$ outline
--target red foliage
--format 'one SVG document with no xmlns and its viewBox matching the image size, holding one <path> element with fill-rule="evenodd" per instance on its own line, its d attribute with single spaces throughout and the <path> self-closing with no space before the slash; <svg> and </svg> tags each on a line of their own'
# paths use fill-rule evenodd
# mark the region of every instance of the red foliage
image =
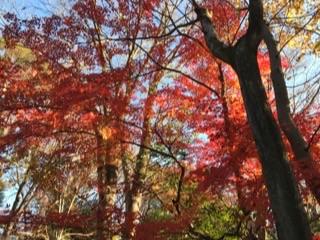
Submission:
<svg viewBox="0 0 320 240">
<path fill-rule="evenodd" d="M 3 34 L 8 50 L 20 45 L 31 50 L 35 58 L 28 64 L 18 64 L 7 58 L 0 59 L 0 130 L 4 129 L 0 136 L 0 163 L 14 169 L 14 162 L 26 167 L 28 182 L 35 182 L 34 197 L 47 210 L 45 215 L 20 212 L 21 221 L 32 226 L 52 225 L 58 228 L 93 228 L 97 202 L 92 203 L 88 216 L 79 212 L 82 206 L 76 206 L 74 211 L 59 212 L 49 205 L 56 202 L 55 196 L 64 191 L 76 194 L 80 205 L 83 197 L 89 202 L 90 197 L 81 195 L 81 190 L 99 195 L 99 182 L 96 171 L 99 166 L 98 151 L 107 151 L 106 156 L 115 161 L 126 159 L 130 162 L 141 148 L 146 147 L 158 157 L 150 156 L 150 170 L 153 166 L 157 175 L 165 174 L 179 176 L 181 166 L 185 166 L 184 184 L 197 185 L 190 200 L 193 204 L 190 209 L 184 208 L 181 215 L 175 216 L 169 220 L 140 222 L 136 230 L 136 239 L 167 239 L 165 235 L 184 232 L 197 216 L 196 211 L 202 204 L 197 195 L 212 199 L 228 191 L 228 196 L 239 205 L 239 210 L 258 211 L 263 220 L 271 219 L 267 195 L 262 176 L 261 168 L 246 118 L 239 85 L 234 73 L 230 68 L 212 57 L 204 46 L 203 40 L 199 40 L 202 45 L 193 40 L 202 34 L 193 28 L 186 29 L 192 38 L 181 37 L 171 38 L 165 36 L 148 39 L 152 36 L 166 35 L 167 29 L 161 27 L 158 18 L 162 6 L 161 1 L 143 1 L 137 11 L 133 1 L 110 1 L 106 7 L 89 0 L 78 0 L 66 16 L 35 17 L 25 20 L 18 19 L 14 14 L 5 14 L 6 23 Z M 225 43 L 232 44 L 243 34 L 244 28 L 239 25 L 244 14 L 236 11 L 227 1 L 215 0 L 205 4 L 213 13 L 212 18 L 219 36 Z M 315 143 L 310 146 L 318 165 L 320 150 L 319 144 L 320 134 L 314 134 L 314 130 L 319 124 L 319 113 L 314 110 L 298 115 L 296 120 L 304 136 Z M 105 213 L 117 230 L 121 228 L 126 217 L 125 207 L 118 208 L 114 207 Z M 130 174 L 128 179 L 119 174 L 117 189 L 119 199 L 125 198 L 125 191 L 134 183 Z M 268 82 L 269 60 L 265 52 L 260 51 L 258 55 L 260 71 Z M 189 74 L 166 75 L 164 69 L 167 66 Z M 0 215 L 0 224 L 7 224 L 12 220 L 7 215 Z M 105 145 L 99 147 L 97 137 L 100 133 Z M 182 150 L 187 153 L 183 160 L 176 160 Z M 149 121 L 146 138 L 143 133 L 146 123 L 145 118 Z M 150 138 L 148 146 L 142 146 L 142 139 Z M 171 200 L 165 199 L 164 206 L 170 205 L 173 209 Z M 287 59 L 283 59 L 283 67 L 290 67 Z M 132 172 L 135 164 L 131 162 L 127 170 Z M 298 176 L 302 173 L 298 166 L 294 166 Z M 107 139 L 113 148 L 107 149 Z M 306 178 L 311 171 L 307 171 L 302 177 Z M 160 184 L 155 181 L 146 186 Z M 209 87 L 197 84 L 194 79 Z M 154 167 L 154 162 L 158 162 L 159 168 Z M 172 191 L 176 192 L 175 186 L 170 186 Z"/>
</svg>

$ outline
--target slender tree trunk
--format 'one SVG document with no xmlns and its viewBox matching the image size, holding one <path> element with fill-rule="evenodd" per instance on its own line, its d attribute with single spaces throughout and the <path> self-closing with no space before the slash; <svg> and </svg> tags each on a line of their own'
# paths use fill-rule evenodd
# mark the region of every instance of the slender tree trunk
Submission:
<svg viewBox="0 0 320 240">
<path fill-rule="evenodd" d="M 143 200 L 143 186 L 145 178 L 149 156 L 149 151 L 142 147 L 140 147 L 136 160 L 136 164 L 133 179 L 133 183 L 130 191 L 127 196 L 128 196 L 127 203 L 127 211 L 126 228 L 125 239 L 133 239 L 135 235 L 136 225 L 138 224 L 139 218 L 140 213 Z M 151 84 L 148 91 L 148 95 L 145 106 L 144 113 L 143 126 L 143 130 L 141 138 L 141 145 L 144 146 L 150 146 L 150 137 L 151 133 L 150 118 L 152 110 L 153 102 L 153 94 L 156 92 L 157 86 L 161 78 L 163 73 L 160 73 Z"/>
<path fill-rule="evenodd" d="M 127 196 L 128 197 L 127 202 L 127 209 L 126 224 L 125 239 L 132 239 L 135 235 L 135 230 L 137 223 L 138 225 L 139 217 L 143 200 L 143 185 L 145 177 L 148 159 L 148 154 L 146 150 L 141 147 L 136 160 L 136 165 L 135 172 L 131 189 Z"/>
<path fill-rule="evenodd" d="M 20 184 L 14 201 L 11 208 L 9 217 L 10 216 L 8 224 L 5 225 L 3 232 L 2 237 L 4 240 L 9 239 L 11 232 L 13 228 L 16 223 L 18 217 L 19 217 L 17 209 L 19 204 L 21 200 L 20 198 L 21 198 L 20 194 L 21 194 L 23 189 L 26 184 L 26 180 L 24 179 L 21 184 Z"/>
<path fill-rule="evenodd" d="M 277 45 L 268 27 L 264 25 L 263 33 L 264 39 L 268 49 L 270 61 L 271 71 L 271 77 L 274 89 L 278 118 L 280 126 L 288 140 L 291 146 L 295 159 L 299 164 L 300 169 L 304 177 L 309 188 L 319 204 L 320 204 L 320 172 L 315 164 L 311 154 L 308 149 L 308 145 L 301 134 L 293 119 L 292 118 L 290 108 L 290 103 L 283 73 L 281 63 L 281 58 L 280 54 L 277 49 Z"/>
<path fill-rule="evenodd" d="M 107 215 L 108 215 L 107 228 L 107 239 L 112 239 L 115 234 L 113 225 L 115 224 L 115 219 L 116 215 L 114 214 L 114 210 L 116 206 L 117 189 L 118 189 L 117 183 L 118 179 L 118 172 L 120 161 L 120 145 L 115 139 L 113 135 L 110 140 L 105 140 L 106 150 L 106 157 L 104 167 L 104 174 L 105 174 L 104 178 L 106 190 L 105 194 Z"/>
<path fill-rule="evenodd" d="M 9 221 L 4 227 L 1 239 L 5 240 L 10 238 L 11 233 L 18 221 L 22 212 L 21 211 L 25 205 L 27 205 L 29 200 L 31 199 L 28 199 L 30 195 L 33 191 L 36 185 L 32 185 L 32 186 L 24 196 L 22 198 L 22 192 L 26 189 L 24 189 L 27 183 L 27 177 L 28 177 L 31 166 L 29 166 L 24 176 L 23 180 L 19 185 L 16 195 L 11 207 L 9 215 Z"/>
<path fill-rule="evenodd" d="M 96 239 L 98 240 L 102 240 L 106 238 L 104 238 L 105 226 L 105 217 L 106 203 L 105 194 L 104 169 L 105 153 L 103 144 L 103 140 L 99 132 L 97 131 L 96 130 L 97 151 L 97 174 L 98 196 L 98 203 L 97 212 Z"/>
</svg>

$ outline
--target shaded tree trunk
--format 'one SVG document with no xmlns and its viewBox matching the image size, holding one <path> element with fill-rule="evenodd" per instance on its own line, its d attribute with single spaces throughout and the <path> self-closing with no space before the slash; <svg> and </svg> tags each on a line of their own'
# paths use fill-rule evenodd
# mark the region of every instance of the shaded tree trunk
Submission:
<svg viewBox="0 0 320 240">
<path fill-rule="evenodd" d="M 268 191 L 271 204 L 276 223 L 278 236 L 281 239 L 295 240 L 302 239 L 311 239 L 310 229 L 307 220 L 291 169 L 289 165 L 282 141 L 280 131 L 272 114 L 261 78 L 257 61 L 257 56 L 256 49 L 252 49 L 251 43 L 251 39 L 245 37 L 240 40 L 235 49 L 234 62 L 234 68 L 239 78 L 242 93 L 249 123 L 251 127 L 261 161 L 263 173 Z"/>
<path fill-rule="evenodd" d="M 295 159 L 299 164 L 300 169 L 306 181 L 307 185 L 316 199 L 320 205 L 320 172 L 315 164 L 311 154 L 309 151 L 308 146 L 291 116 L 290 103 L 286 86 L 282 68 L 281 63 L 281 57 L 279 52 L 277 49 L 277 45 L 268 27 L 264 24 L 263 30 L 263 34 L 264 40 L 267 46 L 270 60 L 271 72 L 271 77 L 274 89 L 278 118 L 280 126 L 288 140 L 291 146 Z"/>
<path fill-rule="evenodd" d="M 220 96 L 223 109 L 224 126 L 224 130 L 226 135 L 226 141 L 224 149 L 226 154 L 230 155 L 232 154 L 231 165 L 235 178 L 235 184 L 238 203 L 239 207 L 245 215 L 249 214 L 253 210 L 245 203 L 245 198 L 242 187 L 240 181 L 242 177 L 240 172 L 242 163 L 232 152 L 232 143 L 234 143 L 235 135 L 234 137 L 234 132 L 230 130 L 231 121 L 229 117 L 229 109 L 227 101 L 226 92 L 226 86 L 222 67 L 222 63 L 218 63 L 219 76 L 219 80 L 221 85 Z M 265 219 L 258 212 L 257 219 L 254 224 L 256 225 L 253 233 L 258 233 L 258 240 L 265 240 Z"/>
<path fill-rule="evenodd" d="M 274 217 L 276 224 L 278 237 L 282 240 L 307 240 L 311 239 L 311 232 L 293 174 L 288 162 L 286 153 L 282 142 L 280 130 L 272 114 L 261 78 L 257 60 L 257 49 L 262 39 L 263 17 L 263 9 L 261 0 L 251 0 L 249 4 L 249 26 L 247 32 L 237 43 L 234 47 L 227 46 L 217 38 L 211 19 L 207 15 L 205 9 L 199 7 L 194 0 L 193 3 L 199 20 L 200 20 L 205 39 L 208 47 L 213 55 L 231 65 L 238 76 L 249 123 L 250 124 L 262 166 L 263 175 L 265 180 Z"/>
</svg>

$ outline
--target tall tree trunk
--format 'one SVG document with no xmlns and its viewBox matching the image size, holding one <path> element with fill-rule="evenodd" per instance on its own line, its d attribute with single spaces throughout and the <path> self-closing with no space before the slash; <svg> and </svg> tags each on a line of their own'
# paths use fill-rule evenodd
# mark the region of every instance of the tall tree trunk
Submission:
<svg viewBox="0 0 320 240">
<path fill-rule="evenodd" d="M 229 109 L 227 101 L 226 92 L 226 86 L 222 67 L 222 63 L 218 63 L 219 76 L 219 80 L 221 85 L 220 96 L 223 109 L 224 126 L 224 130 L 226 135 L 226 142 L 224 146 L 224 150 L 227 155 L 232 155 L 231 162 L 231 167 L 233 171 L 235 178 L 235 184 L 238 203 L 239 209 L 241 209 L 244 215 L 250 214 L 252 210 L 245 202 L 245 198 L 240 181 L 242 176 L 240 171 L 242 162 L 238 158 L 234 156 L 231 149 L 234 142 L 235 137 L 234 133 L 230 128 L 231 122 L 229 116 Z M 264 235 L 265 227 L 265 218 L 263 218 L 261 214 L 257 213 L 257 219 L 254 224 L 256 225 L 254 230 L 258 235 L 260 240 L 265 239 L 265 233 Z"/>
<path fill-rule="evenodd" d="M 153 95 L 156 92 L 158 84 L 160 80 L 163 75 L 163 72 L 159 72 L 155 77 L 154 81 L 152 81 L 149 87 L 148 94 L 144 109 L 143 130 L 140 143 L 142 143 L 136 158 L 136 162 L 133 179 L 133 183 L 130 191 L 127 196 L 127 215 L 126 224 L 125 239 L 132 239 L 134 238 L 136 226 L 138 222 L 142 204 L 143 198 L 143 186 L 145 178 L 149 156 L 149 151 L 142 146 L 150 146 L 151 129 L 150 118 L 151 118 L 152 108 L 154 100 Z"/>
<path fill-rule="evenodd" d="M 234 68 L 239 78 L 242 93 L 248 118 L 258 150 L 262 165 L 263 173 L 267 187 L 272 208 L 276 223 L 278 236 L 281 240 L 288 240 L 311 239 L 310 229 L 307 220 L 291 169 L 289 165 L 282 141 L 280 131 L 272 114 L 261 78 L 257 61 L 257 52 L 252 47 L 250 38 L 242 38 L 237 45 L 235 49 L 234 62 Z"/>
<path fill-rule="evenodd" d="M 119 145 L 115 141 L 113 136 L 107 139 L 97 130 L 96 132 L 97 148 L 97 171 L 98 193 L 97 223 L 96 235 L 98 240 L 107 239 L 111 238 L 113 235 L 113 230 L 111 225 L 113 216 L 110 214 L 115 206 L 117 189 L 118 171 L 119 162 L 118 153 L 118 149 Z"/>
<path fill-rule="evenodd" d="M 127 196 L 128 197 L 127 202 L 126 222 L 125 225 L 126 229 L 124 235 L 126 240 L 133 239 L 135 235 L 136 225 L 138 224 L 139 218 L 140 213 L 143 200 L 143 185 L 145 177 L 148 159 L 148 154 L 145 149 L 141 148 L 138 154 L 136 162 L 136 166 L 131 189 Z"/>
<path fill-rule="evenodd" d="M 98 196 L 97 217 L 96 222 L 97 220 L 96 227 L 96 239 L 99 240 L 103 240 L 104 238 L 105 226 L 105 218 L 106 202 L 105 195 L 104 168 L 104 163 L 106 154 L 105 154 L 102 137 L 98 131 L 96 131 L 97 153 L 96 157 L 97 159 L 97 174 Z"/>
<path fill-rule="evenodd" d="M 251 127 L 262 166 L 263 175 L 265 180 L 277 229 L 277 233 L 280 240 L 307 240 L 311 239 L 311 232 L 293 174 L 288 162 L 286 154 L 281 137 L 280 130 L 272 114 L 261 78 L 257 60 L 257 50 L 262 38 L 262 30 L 264 24 L 263 17 L 263 8 L 261 0 L 250 0 L 249 7 L 249 26 L 247 32 L 237 43 L 234 47 L 228 46 L 219 40 L 212 24 L 210 17 L 206 14 L 206 10 L 198 6 L 195 0 L 193 0 L 194 7 L 201 24 L 205 39 L 208 47 L 213 55 L 231 65 L 234 69 L 238 76 L 249 123 Z"/>
<path fill-rule="evenodd" d="M 282 68 L 281 63 L 281 59 L 280 54 L 277 49 L 277 45 L 268 27 L 264 24 L 263 34 L 265 42 L 267 46 L 270 60 L 271 73 L 271 77 L 274 89 L 278 118 L 280 126 L 290 143 L 295 159 L 299 164 L 300 169 L 305 178 L 307 184 L 309 188 L 319 204 L 320 204 L 320 171 L 315 164 L 311 154 L 308 149 L 308 145 L 301 134 L 293 119 L 292 118 L 290 108 L 290 103 L 286 86 Z"/>
<path fill-rule="evenodd" d="M 118 176 L 118 172 L 120 161 L 120 145 L 116 139 L 114 135 L 109 139 L 104 141 L 106 149 L 106 157 L 104 167 L 104 174 L 105 174 L 104 178 L 106 190 L 106 196 L 105 194 L 106 201 L 106 205 L 109 219 L 107 219 L 107 239 L 112 239 L 115 234 L 113 226 L 115 222 L 115 217 L 114 210 L 116 206 L 116 201 L 118 185 L 117 186 Z"/>
</svg>

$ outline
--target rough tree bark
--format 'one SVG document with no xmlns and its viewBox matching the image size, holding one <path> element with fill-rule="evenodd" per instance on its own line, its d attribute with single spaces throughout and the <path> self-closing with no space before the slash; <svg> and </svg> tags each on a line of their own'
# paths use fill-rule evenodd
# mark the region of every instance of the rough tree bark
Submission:
<svg viewBox="0 0 320 240">
<path fill-rule="evenodd" d="M 234 47 L 227 46 L 217 38 L 211 19 L 207 15 L 205 9 L 199 7 L 195 1 L 193 1 L 194 7 L 202 28 L 207 45 L 213 56 L 222 60 L 232 66 L 238 77 L 249 123 L 251 127 L 262 166 L 263 174 L 267 188 L 276 225 L 278 237 L 282 240 L 307 240 L 311 239 L 311 232 L 293 174 L 288 162 L 286 153 L 282 142 L 280 130 L 274 118 L 267 100 L 266 93 L 262 82 L 257 60 L 257 50 L 263 35 L 263 9 L 261 0 L 251 0 L 249 4 L 249 26 L 246 33 L 237 43 Z"/>
</svg>

